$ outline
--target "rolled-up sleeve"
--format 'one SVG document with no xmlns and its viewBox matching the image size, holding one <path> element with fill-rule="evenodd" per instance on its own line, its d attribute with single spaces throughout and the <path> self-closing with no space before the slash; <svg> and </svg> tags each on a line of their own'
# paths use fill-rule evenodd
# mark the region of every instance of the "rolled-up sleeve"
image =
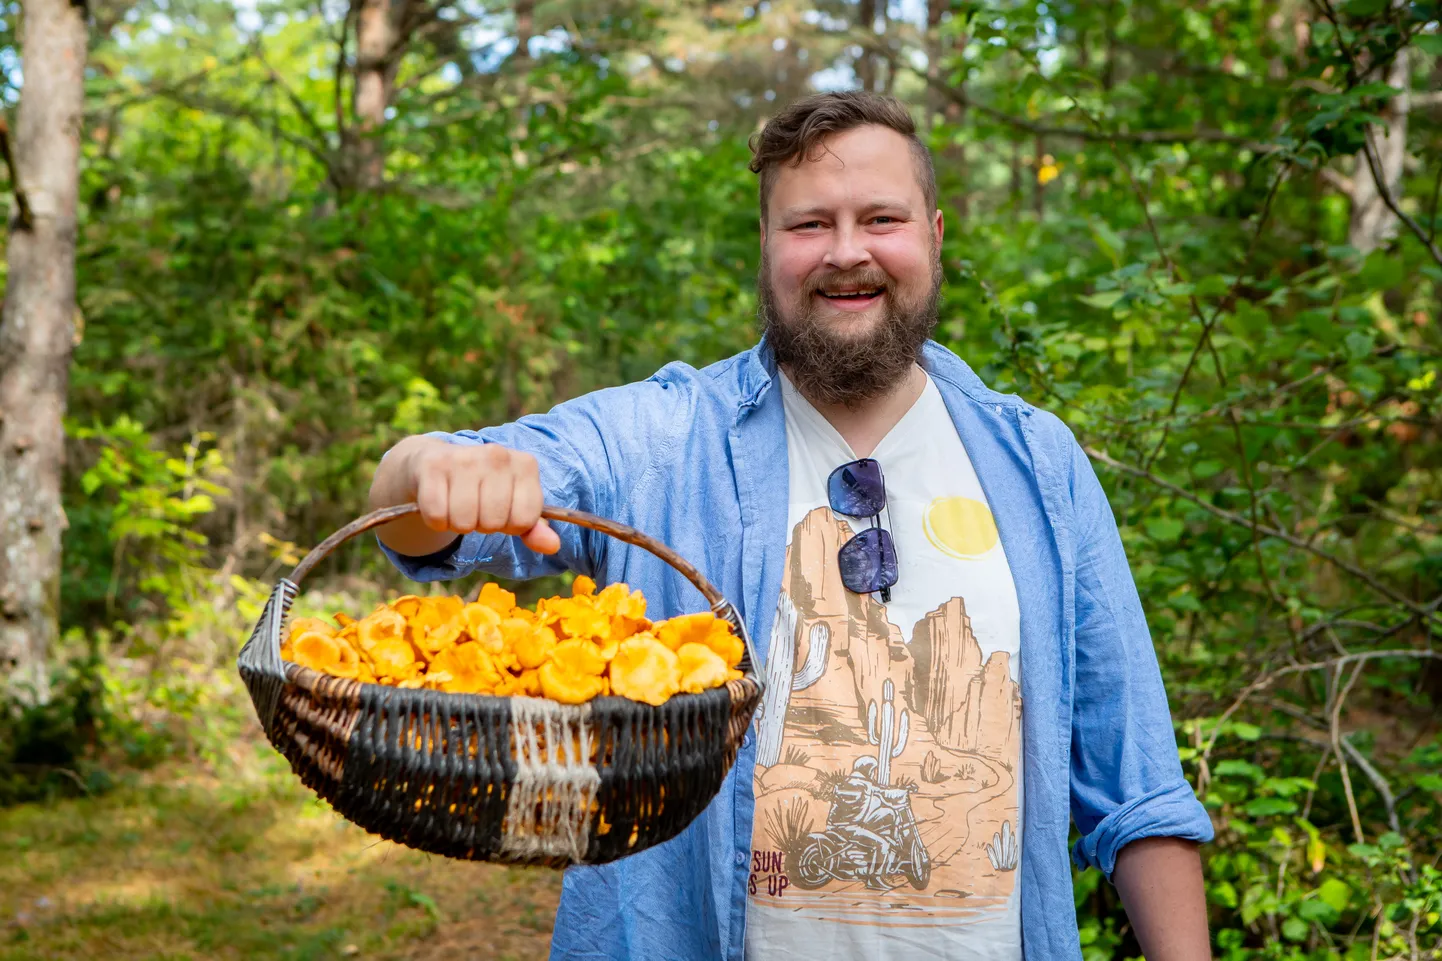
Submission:
<svg viewBox="0 0 1442 961">
<path fill-rule="evenodd" d="M 543 414 L 528 415 L 513 422 L 477 430 L 431 432 L 426 435 L 457 445 L 498 444 L 536 457 L 545 503 L 613 517 L 617 491 L 623 491 L 668 455 L 687 419 L 684 382 L 663 370 L 646 381 L 596 391 L 560 405 Z M 510 579 L 526 579 L 568 571 L 592 575 L 600 566 L 606 538 L 573 524 L 559 524 L 554 526 L 562 545 L 555 555 L 544 555 L 527 548 L 518 536 L 471 533 L 428 557 L 407 557 L 380 543 L 382 552 L 403 575 L 420 583 L 458 579 L 479 570 Z"/>
<path fill-rule="evenodd" d="M 1182 773 L 1171 716 L 1155 651 L 1111 507 L 1087 456 L 1073 440 L 1073 495 L 1077 521 L 1075 664 L 1071 761 L 1071 813 L 1081 835 L 1073 853 L 1078 865 L 1096 867 L 1110 878 L 1122 847 L 1145 837 L 1173 837 L 1203 842 L 1213 839 L 1212 822 Z"/>
</svg>

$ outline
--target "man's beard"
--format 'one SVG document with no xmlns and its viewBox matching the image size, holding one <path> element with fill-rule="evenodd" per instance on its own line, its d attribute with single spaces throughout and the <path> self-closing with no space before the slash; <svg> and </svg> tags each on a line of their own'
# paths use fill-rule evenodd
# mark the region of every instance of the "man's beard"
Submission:
<svg viewBox="0 0 1442 961">
<path fill-rule="evenodd" d="M 802 310 L 798 317 L 784 317 L 769 279 L 769 259 L 763 251 L 757 284 L 759 321 L 776 358 L 800 392 L 812 402 L 824 406 L 836 405 L 854 409 L 900 386 L 920 357 L 922 348 L 936 326 L 942 272 L 938 260 L 933 256 L 929 288 L 905 300 L 892 279 L 878 268 L 827 275 L 810 280 L 802 290 Z M 844 286 L 863 288 L 884 286 L 885 314 L 866 333 L 859 335 L 839 331 L 819 317 L 818 289 L 825 287 L 832 289 Z"/>
</svg>

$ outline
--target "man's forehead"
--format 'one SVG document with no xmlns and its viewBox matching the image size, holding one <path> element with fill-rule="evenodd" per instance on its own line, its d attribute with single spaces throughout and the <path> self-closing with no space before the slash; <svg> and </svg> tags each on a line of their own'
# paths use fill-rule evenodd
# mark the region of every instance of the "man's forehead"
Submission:
<svg viewBox="0 0 1442 961">
<path fill-rule="evenodd" d="M 916 174 L 915 161 L 908 141 L 895 131 L 874 125 L 849 130 L 828 138 L 811 151 L 799 164 L 783 164 L 777 169 L 771 197 L 771 207 L 778 212 L 800 213 L 812 208 L 842 205 L 873 209 L 884 206 L 909 208 L 922 205 L 923 195 Z"/>
</svg>

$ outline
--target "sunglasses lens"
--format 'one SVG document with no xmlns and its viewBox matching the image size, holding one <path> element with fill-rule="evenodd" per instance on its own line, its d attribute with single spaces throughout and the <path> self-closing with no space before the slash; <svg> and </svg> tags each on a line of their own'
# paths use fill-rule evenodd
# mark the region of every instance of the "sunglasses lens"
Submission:
<svg viewBox="0 0 1442 961">
<path fill-rule="evenodd" d="M 876 460 L 867 458 L 841 466 L 833 471 L 828 480 L 828 494 L 832 510 L 841 514 L 856 517 L 869 517 L 880 513 L 886 505 L 885 492 L 880 466 Z"/>
<path fill-rule="evenodd" d="M 872 528 L 863 531 L 845 543 L 839 551 L 838 560 L 843 585 L 849 590 L 856 593 L 869 593 L 893 586 L 898 581 L 898 563 L 893 543 L 888 532 L 881 528 Z"/>
</svg>

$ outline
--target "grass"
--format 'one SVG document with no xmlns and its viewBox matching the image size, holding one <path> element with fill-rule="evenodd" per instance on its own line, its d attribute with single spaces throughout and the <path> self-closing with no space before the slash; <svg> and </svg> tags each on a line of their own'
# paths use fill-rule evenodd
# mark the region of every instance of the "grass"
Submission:
<svg viewBox="0 0 1442 961">
<path fill-rule="evenodd" d="M 0 809 L 0 961 L 282 959 L 297 961 L 352 957 L 428 961 L 479 957 L 516 960 L 546 958 L 560 885 L 559 872 L 460 862 L 422 854 L 375 838 L 346 822 L 304 788 L 269 746 L 248 737 L 218 763 L 179 763 L 132 777 L 105 796 Z"/>
</svg>

